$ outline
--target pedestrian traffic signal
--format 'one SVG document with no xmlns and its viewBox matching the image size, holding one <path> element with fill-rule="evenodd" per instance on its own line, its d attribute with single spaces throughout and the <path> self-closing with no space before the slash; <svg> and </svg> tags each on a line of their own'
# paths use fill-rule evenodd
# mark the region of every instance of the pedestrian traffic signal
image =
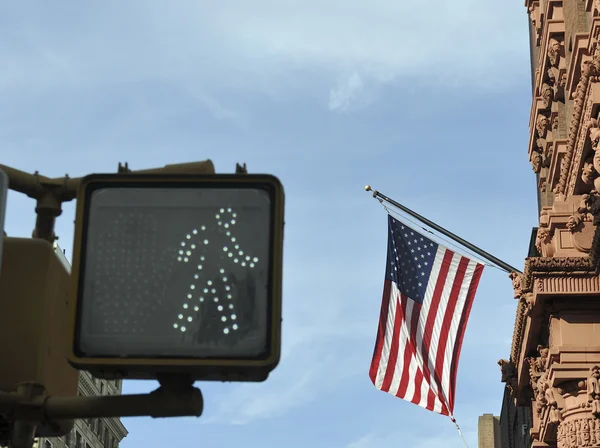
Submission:
<svg viewBox="0 0 600 448">
<path fill-rule="evenodd" d="M 284 197 L 283 188 L 278 179 L 269 175 L 106 174 L 83 177 L 78 191 L 72 271 L 73 290 L 70 311 L 70 334 L 69 361 L 75 367 L 105 378 L 155 379 L 164 374 L 184 374 L 198 380 L 263 381 L 276 366 L 280 355 L 282 265 Z"/>
</svg>

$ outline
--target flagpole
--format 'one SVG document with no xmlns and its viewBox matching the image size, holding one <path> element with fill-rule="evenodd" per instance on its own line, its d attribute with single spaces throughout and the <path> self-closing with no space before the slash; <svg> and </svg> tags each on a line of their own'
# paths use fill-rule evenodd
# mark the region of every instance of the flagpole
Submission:
<svg viewBox="0 0 600 448">
<path fill-rule="evenodd" d="M 455 425 L 458 432 L 461 437 L 466 448 L 469 448 L 468 444 L 458 424 L 456 420 L 453 416 L 451 416 L 451 420 Z"/>
<path fill-rule="evenodd" d="M 435 223 L 420 215 L 376 190 L 372 190 L 371 186 L 368 185 L 364 187 L 366 191 L 373 191 L 373 198 L 379 198 L 389 203 L 430 227 L 444 235 L 469 249 L 483 258 L 509 273 L 513 272 L 522 273 L 522 272 L 503 261 L 465 240 L 456 235 Z"/>
</svg>

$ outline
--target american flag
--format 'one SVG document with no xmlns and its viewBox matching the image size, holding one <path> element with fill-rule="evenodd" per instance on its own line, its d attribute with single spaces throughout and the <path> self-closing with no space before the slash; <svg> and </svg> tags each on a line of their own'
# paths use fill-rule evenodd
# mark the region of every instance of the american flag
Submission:
<svg viewBox="0 0 600 448">
<path fill-rule="evenodd" d="M 478 284 L 484 265 L 452 251 L 410 228 L 390 215 L 388 221 L 388 249 L 383 298 L 376 342 L 369 375 L 376 388 L 443 415 L 453 416 L 454 400 L 457 369 L 463 337 Z"/>
</svg>

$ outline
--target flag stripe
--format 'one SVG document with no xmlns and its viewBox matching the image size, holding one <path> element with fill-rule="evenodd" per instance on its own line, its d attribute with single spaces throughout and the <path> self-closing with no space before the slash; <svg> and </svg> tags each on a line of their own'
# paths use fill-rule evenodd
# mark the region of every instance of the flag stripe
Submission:
<svg viewBox="0 0 600 448">
<path fill-rule="evenodd" d="M 390 293 L 393 285 L 389 282 L 384 282 L 384 288 L 382 302 L 380 313 L 380 317 L 375 348 L 369 374 L 374 385 L 379 388 L 381 384 L 377 382 L 377 377 L 381 360 L 382 359 L 383 349 L 386 333 L 386 328 L 390 303 Z"/>
<path fill-rule="evenodd" d="M 429 386 L 431 393 L 437 395 L 437 391 L 432 381 L 436 379 L 432 377 L 432 368 L 429 349 L 432 333 L 431 331 L 442 296 L 444 288 L 450 269 L 453 252 L 447 250 L 440 253 L 442 260 L 433 294 L 426 294 L 423 309 L 425 310 L 421 314 L 419 333 L 412 335 L 417 346 L 417 357 L 424 370 L 425 380 Z M 434 407 L 433 399 L 420 404 L 425 408 Z"/>
<path fill-rule="evenodd" d="M 441 327 L 439 332 L 439 336 L 436 359 L 436 378 L 441 391 L 447 391 L 443 384 L 444 362 L 444 354 L 450 334 L 450 326 L 459 298 L 460 291 L 464 276 L 464 270 L 469 261 L 466 257 L 461 257 L 448 300 L 446 309 L 443 315 Z M 449 411 L 450 403 L 447 396 L 443 396 L 443 402 L 447 411 Z"/>
<path fill-rule="evenodd" d="M 454 398 L 456 382 L 457 369 L 465 331 L 477 288 L 483 269 L 483 265 L 478 264 L 475 268 L 475 272 L 471 279 L 463 311 L 458 330 L 451 363 L 451 378 L 449 388 L 450 411 L 453 412 L 454 406 Z"/>
<path fill-rule="evenodd" d="M 370 368 L 369 375 L 376 388 L 435 412 L 445 415 L 453 415 L 458 360 L 467 323 L 478 284 L 484 266 L 479 263 L 438 244 L 421 234 L 412 230 L 390 216 L 389 220 L 388 259 L 377 337 Z"/>
</svg>

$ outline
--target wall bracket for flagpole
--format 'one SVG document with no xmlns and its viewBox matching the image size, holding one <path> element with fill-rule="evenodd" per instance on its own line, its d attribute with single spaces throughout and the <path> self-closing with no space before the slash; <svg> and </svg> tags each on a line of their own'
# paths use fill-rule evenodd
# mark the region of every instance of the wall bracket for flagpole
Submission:
<svg viewBox="0 0 600 448">
<path fill-rule="evenodd" d="M 508 273 L 514 272 L 518 273 L 522 273 L 521 271 L 476 246 L 426 218 L 376 190 L 373 190 L 370 185 L 365 186 L 365 191 L 372 191 L 373 197 L 385 201 L 416 219 L 440 233 L 453 240 L 457 243 L 467 248 L 496 266 Z"/>
</svg>

